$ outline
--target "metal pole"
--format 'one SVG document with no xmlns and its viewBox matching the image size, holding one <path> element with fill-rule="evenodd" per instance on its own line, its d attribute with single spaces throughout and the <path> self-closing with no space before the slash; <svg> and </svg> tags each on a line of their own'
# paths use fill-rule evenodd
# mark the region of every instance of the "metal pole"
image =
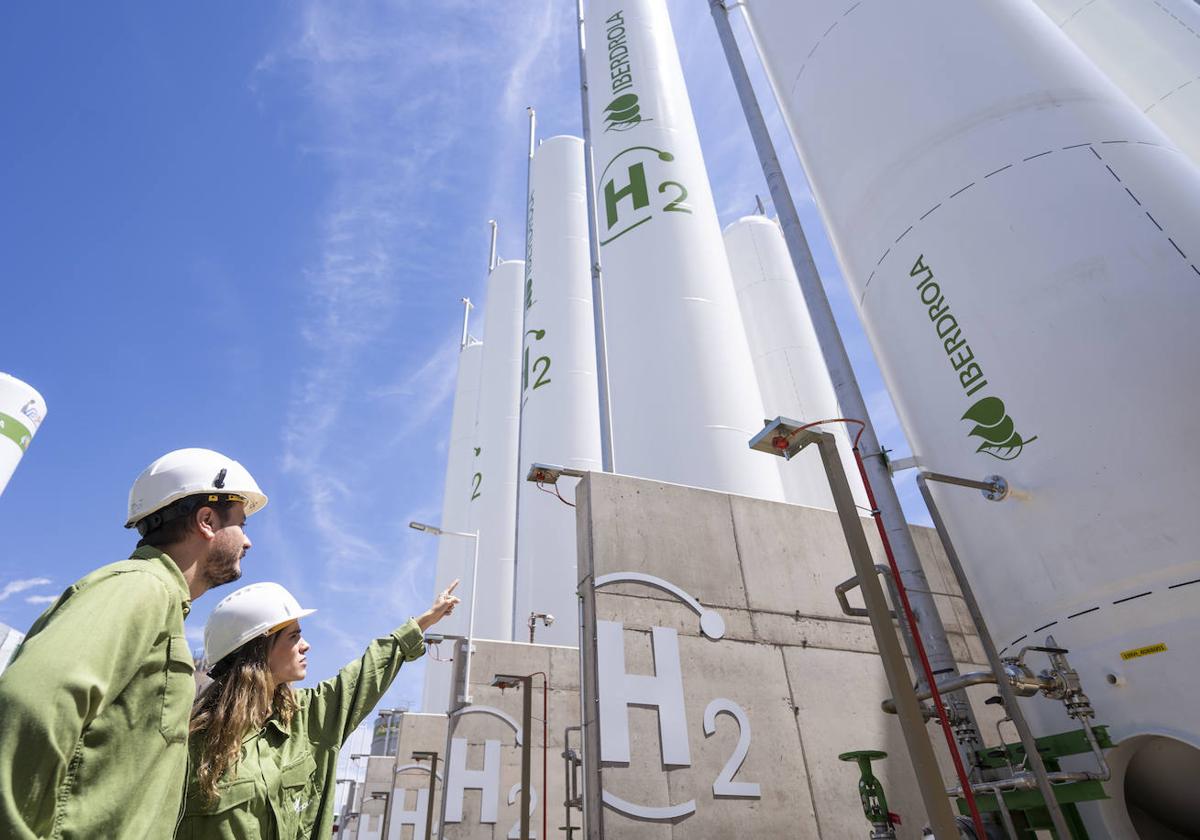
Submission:
<svg viewBox="0 0 1200 840">
<path fill-rule="evenodd" d="M 928 817 L 938 840 L 956 840 L 959 835 L 935 755 L 891 616 L 891 611 L 883 593 L 855 503 L 832 434 L 820 431 L 815 436 L 856 573 L 889 686 L 896 700 L 898 717 L 915 776 Z"/>
<path fill-rule="evenodd" d="M 524 367 L 521 382 L 518 411 L 516 479 L 520 488 L 522 456 L 522 432 L 524 419 L 525 391 L 527 384 L 529 350 L 526 345 L 529 327 L 527 315 L 533 300 L 532 222 L 534 203 L 532 188 L 532 168 L 535 151 L 536 125 L 536 114 L 533 107 L 527 106 L 529 121 L 529 139 L 527 163 L 524 282 L 521 316 L 522 330 L 522 355 Z M 521 493 L 518 491 L 513 521 L 514 539 L 512 610 L 510 617 L 510 638 L 516 640 L 519 626 L 517 589 L 521 574 L 520 539 L 521 503 Z"/>
<path fill-rule="evenodd" d="M 475 617 L 475 609 L 477 598 L 477 577 L 479 553 L 479 535 L 477 531 L 469 535 L 473 540 L 471 607 L 469 613 L 468 633 L 466 642 L 465 665 L 465 673 L 463 687 L 463 692 L 458 698 L 463 704 L 472 702 L 470 691 L 470 679 L 471 661 L 474 644 L 474 638 L 473 634 Z"/>
<path fill-rule="evenodd" d="M 389 836 L 391 804 L 391 792 L 384 791 L 384 811 L 382 827 L 382 840 L 389 840 Z M 394 791 L 395 780 L 393 774 L 390 784 Z"/>
<path fill-rule="evenodd" d="M 490 232 L 490 241 L 488 263 L 488 269 L 489 275 L 494 269 L 497 262 L 497 244 L 498 228 L 496 220 L 489 220 Z"/>
<path fill-rule="evenodd" d="M 864 424 L 860 439 L 860 449 L 883 524 L 891 545 L 929 661 L 935 674 L 958 673 L 957 665 L 908 527 L 884 457 L 814 261 L 794 203 L 730 24 L 727 8 L 721 0 L 708 0 L 710 8 L 794 267 L 843 416 L 860 419 Z M 956 694 L 949 698 L 957 713 L 969 721 L 973 730 L 979 731 L 964 695 Z"/>
<path fill-rule="evenodd" d="M 522 713 L 521 795 L 520 800 L 520 840 L 529 840 L 530 836 L 531 770 L 532 718 L 532 676 L 521 677 L 521 688 L 523 692 Z M 543 790 L 543 799 L 547 793 Z"/>
<path fill-rule="evenodd" d="M 466 348 L 469 337 L 468 333 L 469 319 L 469 315 L 473 305 L 469 298 L 465 297 L 459 299 L 464 306 L 463 321 L 460 343 L 460 351 Z"/>
<path fill-rule="evenodd" d="M 425 833 L 425 840 L 432 840 L 433 811 L 435 798 L 435 791 L 438 761 L 438 752 L 431 752 L 430 782 L 427 801 L 427 815 Z"/>
<path fill-rule="evenodd" d="M 614 472 L 614 458 L 603 288 L 597 221 L 595 207 L 595 192 L 593 150 L 589 109 L 589 96 L 586 66 L 586 48 L 584 0 L 577 0 L 578 43 L 584 161 L 590 261 L 591 270 L 599 403 L 602 471 Z"/>
<path fill-rule="evenodd" d="M 1019 703 L 1010 683 L 1005 677 L 1004 665 L 1000 657 L 944 522 L 928 486 L 927 479 L 931 474 L 921 471 L 917 477 L 917 483 L 945 552 L 966 606 L 975 625 L 978 636 L 993 674 L 1006 712 L 1013 722 L 1025 751 L 1030 768 L 1034 774 L 1056 833 L 1061 838 L 1072 837 L 1048 777 L 1044 762 L 1037 748 L 1033 733 L 1019 707 Z"/>
</svg>

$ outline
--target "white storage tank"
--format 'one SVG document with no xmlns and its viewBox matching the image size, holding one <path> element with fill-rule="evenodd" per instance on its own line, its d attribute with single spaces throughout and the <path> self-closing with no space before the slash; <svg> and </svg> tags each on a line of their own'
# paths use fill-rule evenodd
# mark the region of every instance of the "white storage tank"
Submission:
<svg viewBox="0 0 1200 840">
<path fill-rule="evenodd" d="M 752 32 L 913 450 L 924 469 L 974 478 L 1001 473 L 1017 491 L 1004 503 L 989 502 L 975 491 L 935 484 L 934 491 L 998 645 L 1009 655 L 1052 634 L 1078 669 L 1098 717 L 1118 742 L 1109 801 L 1084 806 L 1096 836 L 1134 837 L 1131 819 L 1160 827 L 1200 825 L 1196 797 L 1154 798 L 1138 792 L 1169 790 L 1175 778 L 1196 778 L 1200 725 L 1194 699 L 1200 692 L 1200 560 L 1193 531 L 1193 447 L 1200 349 L 1200 171 L 1083 56 L 1036 5 L 995 0 L 907 0 L 850 4 L 828 0 L 748 0 Z M 1057 703 L 1041 698 L 1022 705 L 1041 734 L 1078 728 Z M 1165 739 L 1166 749 L 1139 747 L 1149 735 Z"/>
<path fill-rule="evenodd" d="M 556 619 L 549 627 L 538 621 L 535 638 L 538 643 L 578 645 L 575 515 L 552 493 L 524 480 L 532 463 L 550 463 L 581 470 L 601 470 L 599 415 L 582 139 L 560 135 L 540 143 L 532 161 L 529 204 L 530 242 L 527 248 L 522 383 L 521 452 L 518 517 L 514 639 L 526 640 L 530 613 L 548 613 Z M 560 491 L 571 501 L 574 481 L 564 481 Z"/>
<path fill-rule="evenodd" d="M 518 438 L 519 432 L 522 313 L 523 261 L 501 260 L 488 276 L 486 297 L 477 430 L 469 471 L 467 532 L 479 531 L 478 597 L 474 599 L 475 637 L 498 640 L 511 640 L 514 575 Z"/>
<path fill-rule="evenodd" d="M 46 413 L 45 401 L 36 389 L 24 382 L 6 373 L 0 373 L 0 495 L 4 491 L 16 468 L 36 433 Z"/>
<path fill-rule="evenodd" d="M 782 493 L 777 467 L 749 450 L 746 442 L 762 427 L 762 403 L 738 311 L 711 192 L 664 0 L 592 0 L 586 6 L 587 70 L 595 172 L 597 218 L 603 271 L 615 471 L 621 473 L 778 500 Z"/>
<path fill-rule="evenodd" d="M 1200 5 L 1194 0 L 1035 0 L 1038 4 L 1067 35 L 1167 136 L 1200 165 Z"/>
<path fill-rule="evenodd" d="M 725 228 L 724 241 L 733 277 L 737 298 L 766 414 L 770 417 L 781 416 L 808 422 L 843 417 L 782 232 L 777 222 L 762 215 L 743 217 Z M 832 510 L 834 505 L 828 481 L 819 459 L 778 460 L 786 502 Z M 845 423 L 822 427 L 836 436 L 844 469 L 857 503 L 866 509 L 868 505 Z"/>
<path fill-rule="evenodd" d="M 445 530 L 469 533 L 470 524 L 468 511 L 473 488 L 473 466 L 483 344 L 473 339 L 469 339 L 458 355 L 458 366 L 448 447 L 440 527 Z M 440 536 L 437 541 L 437 560 L 434 592 L 440 592 L 456 579 L 461 580 L 456 592 L 466 604 L 471 596 L 471 567 L 474 551 L 473 539 L 454 536 Z M 422 709 L 428 712 L 446 711 L 453 665 L 427 660 Z M 440 622 L 436 632 L 446 635 L 467 635 L 469 611 L 460 609 Z"/>
</svg>

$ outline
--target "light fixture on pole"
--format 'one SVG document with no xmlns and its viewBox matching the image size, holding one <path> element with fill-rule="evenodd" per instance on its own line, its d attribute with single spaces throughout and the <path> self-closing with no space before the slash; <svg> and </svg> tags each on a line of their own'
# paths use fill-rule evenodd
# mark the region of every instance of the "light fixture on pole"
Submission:
<svg viewBox="0 0 1200 840">
<path fill-rule="evenodd" d="M 389 822 L 391 807 L 390 809 L 391 792 L 386 791 L 382 792 L 374 792 L 369 795 L 371 800 L 384 800 L 384 809 L 381 836 L 386 840 L 389 836 Z M 394 779 L 391 784 L 394 786 Z"/>
<path fill-rule="evenodd" d="M 430 778 L 427 803 L 426 816 L 425 840 L 432 840 L 432 827 L 438 760 L 440 755 L 435 751 L 414 751 L 411 756 L 414 761 L 419 762 L 425 759 L 429 759 L 431 763 L 429 772 Z"/>
<path fill-rule="evenodd" d="M 535 625 L 539 620 L 547 629 L 554 623 L 555 619 L 553 615 L 547 613 L 535 612 L 531 612 L 528 619 L 527 624 L 529 631 L 529 642 L 532 644 L 535 640 Z"/>
<path fill-rule="evenodd" d="M 409 528 L 436 536 L 451 536 L 471 539 L 473 543 L 473 556 L 471 574 L 470 602 L 463 689 L 458 698 L 459 702 L 465 704 L 471 703 L 470 686 L 471 659 L 474 645 L 473 634 L 475 615 L 477 577 L 479 554 L 479 532 L 462 532 L 446 530 L 429 524 L 410 521 Z"/>
<path fill-rule="evenodd" d="M 518 688 L 523 689 L 522 704 L 521 774 L 520 823 L 520 839 L 527 840 L 530 836 L 529 810 L 530 806 L 531 756 L 531 744 L 530 731 L 532 723 L 532 675 L 521 676 L 502 674 L 496 674 L 490 684 L 501 689 Z"/>
</svg>

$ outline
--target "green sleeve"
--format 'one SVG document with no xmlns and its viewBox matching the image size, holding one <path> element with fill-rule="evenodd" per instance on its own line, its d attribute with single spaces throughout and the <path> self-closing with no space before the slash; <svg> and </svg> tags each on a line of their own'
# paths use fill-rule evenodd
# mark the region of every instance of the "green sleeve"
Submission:
<svg viewBox="0 0 1200 840">
<path fill-rule="evenodd" d="M 144 664 L 146 655 L 163 633 L 171 602 L 164 586 L 149 573 L 132 572 L 113 575 L 61 599 L 37 623 L 0 679 L 0 708 L 4 711 L 0 732 L 0 814 L 0 836 L 22 839 L 49 835 L 54 817 L 56 796 L 84 729 L 100 714 L 110 699 L 120 693 Z"/>
<path fill-rule="evenodd" d="M 414 618 L 389 635 L 374 640 L 360 658 L 348 664 L 333 678 L 322 682 L 312 689 L 304 690 L 308 696 L 300 701 L 307 719 L 303 723 L 311 741 L 329 747 L 339 747 L 377 704 L 395 679 L 404 663 L 421 657 L 425 650 L 423 634 Z"/>
</svg>

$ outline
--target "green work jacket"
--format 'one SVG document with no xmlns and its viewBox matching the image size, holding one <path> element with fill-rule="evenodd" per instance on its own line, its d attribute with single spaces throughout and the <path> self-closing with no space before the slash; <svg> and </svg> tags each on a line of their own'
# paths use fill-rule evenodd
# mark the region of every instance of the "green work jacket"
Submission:
<svg viewBox="0 0 1200 840">
<path fill-rule="evenodd" d="M 186 774 L 188 718 L 194 695 L 193 663 L 185 637 L 183 621 L 190 608 L 188 586 L 178 567 L 167 555 L 152 547 L 141 547 L 127 560 L 104 566 L 71 585 L 35 623 L 0 680 L 0 837 L 27 840 L 31 838 L 164 840 L 171 837 L 178 823 Z"/>
<path fill-rule="evenodd" d="M 388 636 L 374 640 L 361 658 L 344 667 L 336 676 L 312 688 L 297 691 L 298 710 L 287 727 L 272 717 L 264 727 L 247 735 L 242 744 L 240 760 L 218 784 L 219 796 L 215 803 L 205 801 L 197 788 L 194 774 L 189 781 L 183 818 L 177 835 L 180 840 L 293 840 L 297 838 L 327 840 L 332 832 L 337 762 L 340 747 L 386 692 L 404 663 L 424 655 L 423 633 L 413 619 Z M 193 768 L 204 743 L 196 737 L 190 745 Z"/>
</svg>

